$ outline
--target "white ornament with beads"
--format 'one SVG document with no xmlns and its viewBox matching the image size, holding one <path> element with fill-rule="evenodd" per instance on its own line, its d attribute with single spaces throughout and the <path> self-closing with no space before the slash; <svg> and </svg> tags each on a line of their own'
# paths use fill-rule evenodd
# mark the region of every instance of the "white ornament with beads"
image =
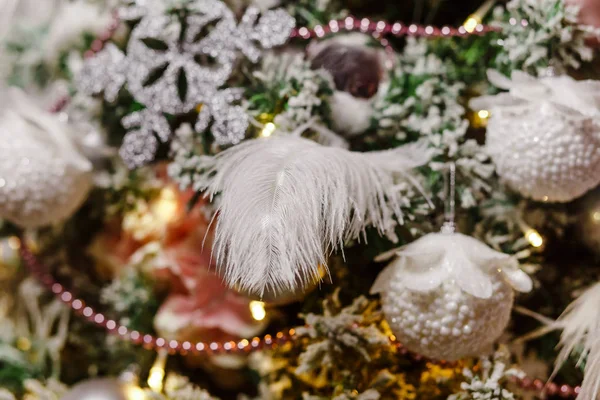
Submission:
<svg viewBox="0 0 600 400">
<path fill-rule="evenodd" d="M 463 357 L 485 353 L 504 330 L 509 320 L 514 297 L 512 288 L 525 292 L 530 290 L 532 285 L 530 278 L 518 268 L 518 263 L 512 256 L 497 252 L 474 238 L 450 230 L 437 233 L 430 233 L 396 252 L 397 257 L 378 277 L 371 291 L 381 294 L 384 314 L 395 336 L 409 350 L 433 359 L 456 360 Z"/>
<path fill-rule="evenodd" d="M 4 93 L 4 103 L 0 109 L 0 217 L 25 228 L 33 228 L 58 222 L 70 216 L 80 205 L 86 197 L 91 185 L 91 163 L 78 152 L 68 134 L 67 127 L 58 120 L 57 116 L 49 114 L 32 103 L 22 91 L 13 88 Z"/>
<path fill-rule="evenodd" d="M 487 131 L 486 148 L 495 163 L 498 175 L 514 189 L 524 196 L 540 201 L 567 202 L 577 198 L 600 183 L 600 81 L 576 81 L 568 76 L 554 76 L 535 78 L 519 71 L 514 71 L 511 80 L 494 71 L 488 71 L 488 78 L 493 85 L 510 92 L 476 98 L 471 103 L 471 108 L 489 110 L 491 114 Z"/>
</svg>

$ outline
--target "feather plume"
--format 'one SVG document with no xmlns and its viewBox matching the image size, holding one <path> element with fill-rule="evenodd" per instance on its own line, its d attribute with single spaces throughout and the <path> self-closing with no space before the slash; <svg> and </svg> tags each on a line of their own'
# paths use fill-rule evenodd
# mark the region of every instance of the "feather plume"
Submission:
<svg viewBox="0 0 600 400">
<path fill-rule="evenodd" d="M 588 289 L 573 302 L 568 307 L 554 324 L 554 328 L 563 330 L 559 345 L 561 349 L 555 363 L 555 369 L 550 380 L 555 376 L 563 364 L 578 346 L 583 346 L 577 364 L 581 364 L 585 359 L 584 377 L 579 395 L 577 400 L 596 400 L 600 390 L 600 282 Z"/>
<path fill-rule="evenodd" d="M 382 152 L 358 153 L 339 148 L 323 146 L 304 138 L 291 136 L 274 136 L 246 141 L 215 156 L 201 158 L 200 168 L 202 172 L 196 181 L 195 190 L 206 191 L 209 196 L 221 193 L 213 252 L 218 265 L 224 268 L 224 276 L 228 283 L 259 295 L 268 290 L 277 291 L 294 289 L 319 278 L 319 265 L 325 266 L 327 254 L 341 248 L 346 240 L 358 238 L 368 225 L 374 225 L 382 235 L 402 216 L 401 207 L 404 201 L 395 183 L 396 173 L 404 174 L 410 169 L 426 163 L 433 155 L 424 144 L 418 144 Z"/>
</svg>

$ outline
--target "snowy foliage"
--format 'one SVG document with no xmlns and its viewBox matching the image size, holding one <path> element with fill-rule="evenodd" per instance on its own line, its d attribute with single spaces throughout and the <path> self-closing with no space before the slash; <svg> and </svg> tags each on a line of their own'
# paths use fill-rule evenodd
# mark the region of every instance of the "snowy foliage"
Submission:
<svg viewBox="0 0 600 400">
<path fill-rule="evenodd" d="M 506 19 L 502 13 L 503 20 L 494 23 L 503 29 L 503 38 L 496 43 L 502 49 L 496 60 L 499 69 L 506 73 L 515 70 L 523 70 L 534 74 L 543 75 L 548 73 L 548 67 L 558 72 L 563 72 L 570 68 L 579 68 L 582 62 L 590 62 L 593 57 L 593 50 L 585 42 L 586 37 L 595 32 L 593 28 L 579 25 L 577 21 L 579 10 L 577 6 L 568 5 L 562 0 L 511 0 L 507 5 L 508 15 Z"/>
<path fill-rule="evenodd" d="M 461 384 L 462 391 L 448 397 L 448 400 L 516 400 L 515 395 L 506 388 L 507 379 L 513 377 L 523 377 L 523 372 L 513 368 L 507 368 L 506 359 L 506 355 L 498 353 L 496 353 L 493 360 L 485 359 L 481 361 L 481 372 L 475 375 L 472 370 L 465 368 L 463 372 L 466 381 Z"/>
<path fill-rule="evenodd" d="M 492 176 L 494 169 L 482 149 L 474 140 L 465 138 L 469 124 L 465 117 L 466 109 L 459 103 L 465 87 L 462 83 L 453 81 L 449 76 L 453 66 L 441 60 L 436 54 L 430 52 L 426 41 L 411 38 L 399 58 L 397 67 L 393 70 L 388 90 L 384 92 L 375 104 L 376 112 L 374 118 L 378 127 L 377 136 L 391 138 L 397 143 L 404 143 L 422 139 L 426 140 L 437 156 L 429 166 L 434 171 L 445 171 L 445 161 L 452 160 L 456 163 L 458 173 L 460 177 L 458 192 L 460 196 L 460 203 L 463 208 L 474 207 L 490 187 L 488 181 Z M 438 197 L 443 197 L 442 186 L 432 187 Z"/>
<path fill-rule="evenodd" d="M 308 122 L 316 116 L 322 121 L 327 115 L 327 99 L 331 92 L 333 84 L 327 73 L 320 70 L 312 70 L 308 62 L 300 55 L 286 54 L 282 55 L 268 55 L 263 62 L 261 70 L 255 72 L 254 77 L 261 82 L 261 90 L 271 95 L 272 103 L 268 104 L 260 103 L 261 99 L 255 98 L 255 105 L 251 100 L 251 106 L 262 106 L 261 112 L 265 112 L 265 107 L 283 108 L 282 112 L 276 115 L 273 121 L 278 128 L 277 132 L 291 132 Z"/>
<path fill-rule="evenodd" d="M 336 366 L 342 355 L 354 354 L 367 362 L 371 359 L 371 351 L 379 346 L 389 344 L 389 338 L 373 325 L 363 326 L 363 312 L 369 306 L 366 298 L 360 297 L 355 299 L 353 303 L 336 314 L 326 309 L 323 315 L 309 314 L 305 317 L 307 326 L 297 328 L 296 332 L 300 337 L 307 336 L 316 341 L 307 347 L 306 351 L 299 356 L 299 365 L 296 370 L 296 375 L 312 371 L 323 366 Z"/>
<path fill-rule="evenodd" d="M 68 1 L 44 1 L 42 8 L 37 1 L 26 0 L 20 2 L 21 7 L 17 7 L 14 15 L 6 15 L 10 20 L 5 28 L 8 31 L 4 39 L 0 33 L 0 77 L 7 77 L 10 83 L 26 87 L 37 86 L 44 86 L 57 77 L 68 78 L 81 64 L 83 52 L 93 39 L 107 28 L 111 20 L 110 8 L 99 1 L 86 0 Z"/>
</svg>

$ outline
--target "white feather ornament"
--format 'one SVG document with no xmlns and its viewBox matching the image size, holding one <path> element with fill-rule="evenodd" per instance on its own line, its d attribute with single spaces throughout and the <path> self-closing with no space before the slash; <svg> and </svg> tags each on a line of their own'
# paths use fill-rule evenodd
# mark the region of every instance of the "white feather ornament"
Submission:
<svg viewBox="0 0 600 400">
<path fill-rule="evenodd" d="M 203 157 L 200 161 L 201 176 L 197 177 L 194 189 L 207 192 L 211 197 L 220 192 L 219 213 L 213 251 L 219 265 L 224 266 L 225 278 L 230 285 L 261 295 L 266 291 L 293 290 L 320 277 L 319 265 L 326 265 L 327 254 L 341 248 L 346 240 L 357 238 L 368 225 L 374 225 L 382 235 L 394 226 L 394 220 L 402 218 L 401 208 L 405 202 L 395 181 L 395 176 L 427 162 L 431 157 L 431 151 L 419 144 L 381 152 L 359 153 L 332 147 L 326 147 L 306 139 L 293 136 L 274 136 L 246 141 L 213 157 Z"/>
<path fill-rule="evenodd" d="M 579 358 L 578 365 L 585 361 L 584 377 L 577 400 L 596 400 L 600 391 L 600 283 L 596 283 L 582 294 L 572 303 L 566 309 L 556 322 L 544 331 L 556 329 L 563 329 L 559 345 L 561 349 L 555 363 L 555 369 L 550 379 L 551 381 L 563 364 L 569 357 L 573 351 L 580 346 L 582 347 Z"/>
<path fill-rule="evenodd" d="M 39 108 L 19 90 L 13 88 L 4 93 L 3 104 L 0 110 L 0 217 L 8 220 L 24 228 L 33 228 L 54 223 L 64 219 L 71 215 L 84 200 L 91 186 L 92 164 L 78 152 L 69 136 L 67 127 L 61 123 L 56 117 Z"/>
</svg>

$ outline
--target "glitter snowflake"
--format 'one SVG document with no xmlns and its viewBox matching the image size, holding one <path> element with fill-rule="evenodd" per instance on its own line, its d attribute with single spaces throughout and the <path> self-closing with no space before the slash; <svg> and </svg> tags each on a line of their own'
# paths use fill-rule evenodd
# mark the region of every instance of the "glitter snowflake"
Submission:
<svg viewBox="0 0 600 400">
<path fill-rule="evenodd" d="M 129 167 L 134 168 L 145 164 L 153 159 L 159 143 L 169 141 L 171 130 L 164 114 L 178 115 L 198 111 L 197 131 L 204 131 L 210 127 L 216 142 L 221 145 L 236 144 L 244 138 L 248 123 L 248 118 L 243 108 L 233 104 L 241 99 L 241 90 L 221 88 L 231 76 L 235 64 L 241 53 L 254 63 L 260 58 L 262 48 L 268 49 L 285 43 L 295 23 L 294 19 L 281 9 L 267 11 L 261 15 L 258 9 L 250 7 L 238 24 L 232 11 L 220 0 L 172 0 L 169 6 L 157 6 L 153 0 L 127 0 L 127 5 L 118 10 L 121 19 L 140 20 L 133 30 L 125 54 L 113 45 L 109 45 L 95 57 L 87 61 L 78 79 L 79 89 L 90 94 L 103 93 L 107 101 L 114 101 L 124 84 L 137 101 L 147 108 L 123 120 L 125 128 L 136 128 L 126 136 L 120 153 Z"/>
</svg>

